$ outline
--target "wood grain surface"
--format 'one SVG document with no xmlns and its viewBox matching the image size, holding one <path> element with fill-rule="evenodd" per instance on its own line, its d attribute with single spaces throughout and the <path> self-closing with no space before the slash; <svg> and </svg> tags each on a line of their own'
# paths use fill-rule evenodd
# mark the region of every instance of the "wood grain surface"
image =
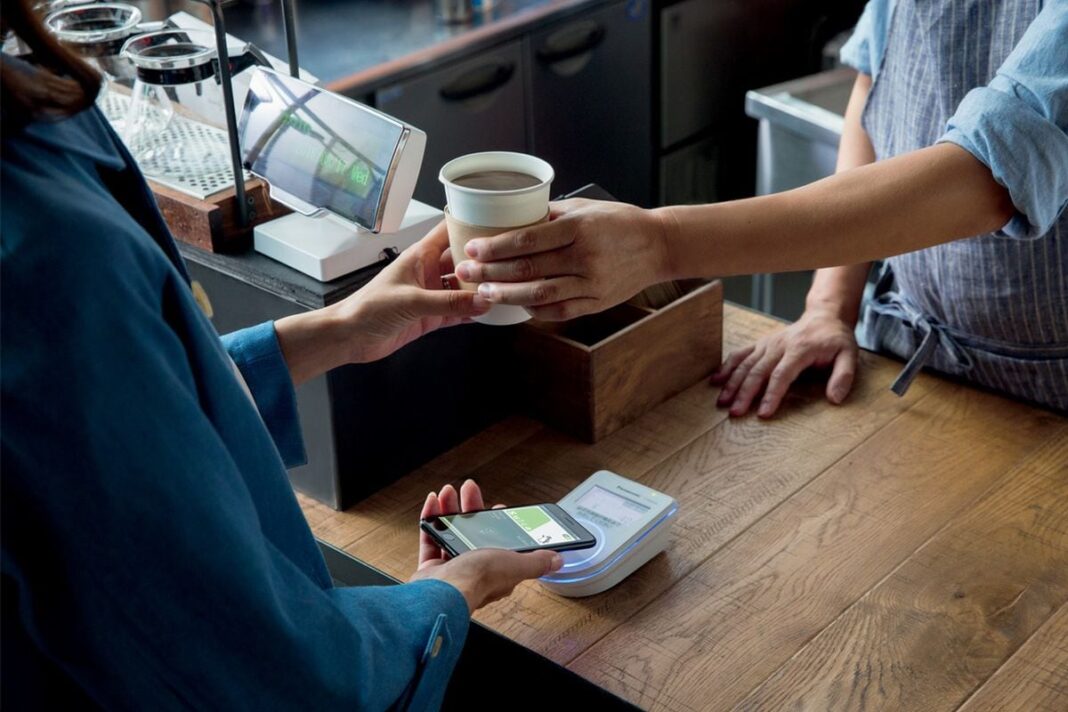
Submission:
<svg viewBox="0 0 1068 712">
<path fill-rule="evenodd" d="M 1062 712 L 1066 709 L 1065 701 L 1068 697 L 1068 604 L 1062 606 L 1046 622 L 960 709 L 964 712 L 977 712 L 987 710 L 998 710 L 1006 712 Z"/>
<path fill-rule="evenodd" d="M 415 568 L 417 515 L 427 492 L 472 476 L 493 502 L 556 501 L 596 469 L 609 469 L 674 495 L 681 505 L 670 548 L 611 591 L 585 599 L 558 598 L 532 582 L 475 615 L 479 621 L 644 708 L 660 710 L 779 709 L 907 710 L 1068 709 L 1068 612 L 1068 419 L 930 375 L 921 375 L 904 399 L 887 390 L 901 364 L 862 352 L 859 378 L 846 404 L 828 405 L 819 379 L 805 380 L 790 391 L 780 415 L 770 421 L 729 417 L 714 405 L 718 390 L 700 382 L 593 445 L 582 443 L 527 418 L 506 419 L 351 509 L 338 513 L 302 497 L 301 503 L 316 535 L 402 580 Z M 728 304 L 724 310 L 724 354 L 780 327 L 771 319 Z"/>
</svg>

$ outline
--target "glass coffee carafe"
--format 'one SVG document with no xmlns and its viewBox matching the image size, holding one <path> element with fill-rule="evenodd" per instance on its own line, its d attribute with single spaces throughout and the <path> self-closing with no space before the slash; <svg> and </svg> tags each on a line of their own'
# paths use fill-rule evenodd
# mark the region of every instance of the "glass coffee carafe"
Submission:
<svg viewBox="0 0 1068 712">
<path fill-rule="evenodd" d="M 158 29 L 163 23 L 142 24 L 142 13 L 137 7 L 122 3 L 90 3 L 68 4 L 53 3 L 52 8 L 58 8 L 46 15 L 45 24 L 60 42 L 77 53 L 99 69 L 103 76 L 104 85 L 97 103 L 111 122 L 117 124 L 125 117 L 125 104 L 111 100 L 108 94 L 109 84 L 116 83 L 128 87 L 132 86 L 135 78 L 133 66 L 121 56 L 121 48 L 131 37 L 151 29 Z"/>
<path fill-rule="evenodd" d="M 184 182 L 195 177 L 230 170 L 231 164 L 229 143 L 225 130 L 224 102 L 214 32 L 206 30 L 171 29 L 136 36 L 125 43 L 121 53 L 134 67 L 135 77 L 130 106 L 125 122 L 123 138 L 143 172 L 150 176 Z M 264 56 L 252 45 L 229 48 L 231 73 L 235 74 L 255 64 L 268 65 Z"/>
</svg>

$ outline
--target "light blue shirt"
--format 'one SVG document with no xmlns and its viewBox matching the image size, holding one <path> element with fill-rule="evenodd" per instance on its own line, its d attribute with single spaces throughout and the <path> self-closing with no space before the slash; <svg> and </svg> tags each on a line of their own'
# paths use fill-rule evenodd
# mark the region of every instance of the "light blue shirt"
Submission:
<svg viewBox="0 0 1068 712">
<path fill-rule="evenodd" d="M 949 142 L 962 146 L 990 169 L 996 181 L 1008 190 L 1018 213 L 999 231 L 1009 237 L 1034 238 L 1045 234 L 1068 205 L 1068 0 L 1047 2 L 1022 38 L 987 86 L 974 88 L 961 101 L 938 142 Z M 895 0 L 869 0 L 850 40 L 841 50 L 842 61 L 877 80 L 884 57 Z"/>
</svg>

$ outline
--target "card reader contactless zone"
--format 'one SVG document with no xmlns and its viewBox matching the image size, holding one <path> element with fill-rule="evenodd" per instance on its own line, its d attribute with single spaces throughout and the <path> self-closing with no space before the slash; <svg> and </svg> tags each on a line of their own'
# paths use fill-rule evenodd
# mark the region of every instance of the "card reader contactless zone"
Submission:
<svg viewBox="0 0 1068 712">
<path fill-rule="evenodd" d="M 595 473 L 561 500 L 558 505 L 597 537 L 597 545 L 590 549 L 561 553 L 565 563 L 558 572 L 540 579 L 541 584 L 554 593 L 568 597 L 579 597 L 597 594 L 616 585 L 666 548 L 678 508 L 677 502 L 669 496 L 603 469 Z"/>
</svg>

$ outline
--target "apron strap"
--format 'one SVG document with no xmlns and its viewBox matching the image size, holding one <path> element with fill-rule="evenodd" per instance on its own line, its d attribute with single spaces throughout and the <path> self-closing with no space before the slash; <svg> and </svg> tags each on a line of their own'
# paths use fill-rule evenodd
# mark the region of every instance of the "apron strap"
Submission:
<svg viewBox="0 0 1068 712">
<path fill-rule="evenodd" d="M 957 365 L 966 370 L 972 369 L 972 359 L 956 340 L 946 326 L 933 317 L 928 316 L 903 299 L 899 293 L 891 291 L 879 295 L 869 303 L 869 308 L 878 315 L 894 318 L 922 336 L 919 346 L 908 360 L 900 373 L 891 385 L 891 390 L 900 397 L 905 394 L 920 371 L 930 360 L 940 344 L 946 355 Z"/>
</svg>

